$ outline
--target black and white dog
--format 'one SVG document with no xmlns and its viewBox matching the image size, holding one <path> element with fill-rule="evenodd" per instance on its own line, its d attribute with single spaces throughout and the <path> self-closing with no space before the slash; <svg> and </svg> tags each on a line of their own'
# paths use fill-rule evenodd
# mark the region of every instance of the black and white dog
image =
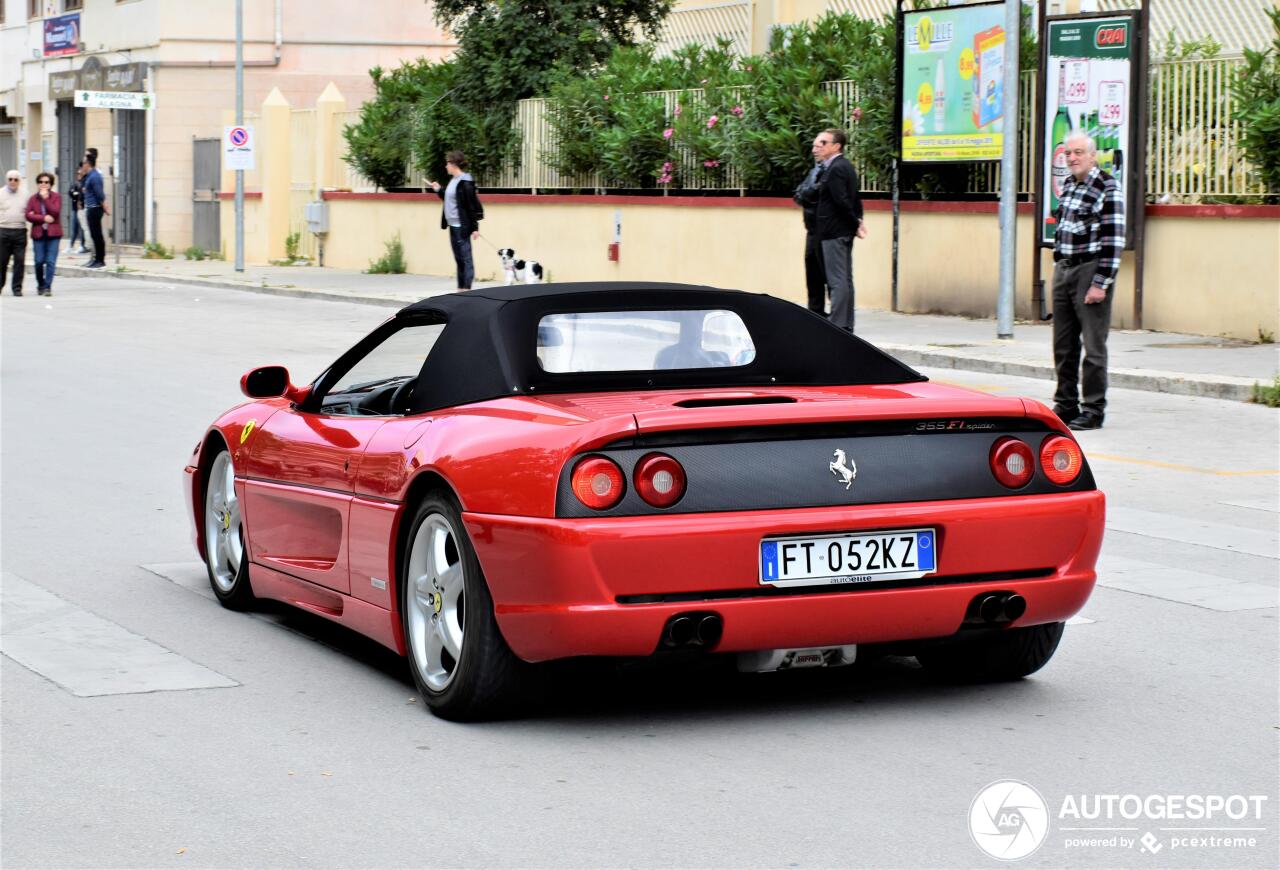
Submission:
<svg viewBox="0 0 1280 870">
<path fill-rule="evenodd" d="M 519 283 L 533 284 L 542 283 L 544 273 L 542 265 L 535 261 L 528 261 L 516 258 L 514 250 L 510 248 L 503 248 L 498 250 L 498 254 L 501 260 L 504 272 L 504 285 Z"/>
</svg>

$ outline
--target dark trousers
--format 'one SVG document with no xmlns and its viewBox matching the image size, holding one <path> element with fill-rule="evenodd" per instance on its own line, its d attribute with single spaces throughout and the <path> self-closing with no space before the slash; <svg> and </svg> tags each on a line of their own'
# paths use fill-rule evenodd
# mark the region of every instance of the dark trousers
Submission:
<svg viewBox="0 0 1280 870">
<path fill-rule="evenodd" d="M 26 228 L 2 228 L 0 232 L 0 289 L 2 291 L 10 257 L 13 257 L 12 280 L 11 289 L 16 296 L 22 292 L 25 264 L 25 255 L 28 235 Z"/>
<path fill-rule="evenodd" d="M 455 261 L 457 274 L 457 289 L 470 290 L 474 277 L 474 269 L 470 233 L 459 227 L 450 226 L 449 230 L 451 247 Z"/>
<path fill-rule="evenodd" d="M 852 271 L 852 258 L 853 236 L 822 240 L 821 246 L 826 282 L 830 292 L 831 302 L 830 322 L 850 332 L 854 332 L 854 291 Z"/>
<path fill-rule="evenodd" d="M 93 242 L 94 250 L 93 263 L 105 263 L 105 257 L 106 245 L 102 228 L 104 209 L 100 206 L 86 209 L 87 213 L 90 233 Z"/>
<path fill-rule="evenodd" d="M 81 210 L 73 208 L 71 212 L 71 218 L 68 222 L 70 227 L 70 236 L 68 242 L 68 248 L 70 249 L 75 247 L 77 241 L 79 241 L 81 246 L 85 246 L 85 236 L 83 228 L 79 219 Z"/>
<path fill-rule="evenodd" d="M 1079 406 L 1081 412 L 1103 416 L 1106 408 L 1107 368 L 1107 342 L 1113 292 L 1109 291 L 1105 300 L 1094 304 L 1085 304 L 1084 299 L 1097 268 L 1095 260 L 1075 266 L 1056 264 L 1053 279 L 1053 338 L 1057 385 L 1054 403 L 1068 408 Z M 1084 352 L 1083 371 L 1081 365 L 1081 348 Z"/>
<path fill-rule="evenodd" d="M 809 231 L 806 235 L 804 261 L 809 310 L 821 315 L 826 314 L 826 276 L 822 256 L 822 247 L 819 235 Z"/>
</svg>

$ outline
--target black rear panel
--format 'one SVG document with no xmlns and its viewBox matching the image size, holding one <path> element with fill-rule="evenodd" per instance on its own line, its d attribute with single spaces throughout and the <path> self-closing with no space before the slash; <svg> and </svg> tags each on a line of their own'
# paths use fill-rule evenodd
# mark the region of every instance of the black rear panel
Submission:
<svg viewBox="0 0 1280 870">
<path fill-rule="evenodd" d="M 1037 464 L 1030 484 L 1012 491 L 995 480 L 988 462 L 992 446 L 1000 437 L 1013 436 L 1025 442 L 1037 458 L 1043 440 L 1057 433 L 1030 419 L 946 421 L 898 421 L 780 429 L 763 427 L 738 430 L 704 430 L 646 436 L 589 453 L 609 457 L 620 465 L 627 480 L 627 491 L 618 506 L 601 512 L 583 506 L 573 494 L 570 482 L 576 458 L 561 472 L 557 495 L 557 517 L 629 516 L 875 504 L 1016 496 L 1092 490 L 1096 488 L 1087 462 L 1075 482 L 1065 487 L 1050 483 Z M 687 474 L 687 493 L 670 508 L 653 508 L 639 497 L 632 482 L 635 465 L 643 456 L 656 451 L 675 457 Z M 846 480 L 845 469 L 854 472 L 851 482 Z"/>
</svg>

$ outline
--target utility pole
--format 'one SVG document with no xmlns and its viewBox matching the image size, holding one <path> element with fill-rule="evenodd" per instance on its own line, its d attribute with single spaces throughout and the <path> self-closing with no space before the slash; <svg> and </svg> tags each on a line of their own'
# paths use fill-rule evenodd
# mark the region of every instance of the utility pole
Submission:
<svg viewBox="0 0 1280 870">
<path fill-rule="evenodd" d="M 236 94 L 235 125 L 240 128 L 244 123 L 243 96 L 243 0 L 236 0 L 235 9 L 235 26 L 236 32 L 235 65 Z M 236 272 L 244 272 L 244 171 L 238 168 L 235 173 L 235 260 L 234 267 Z"/>
<path fill-rule="evenodd" d="M 1001 190 L 999 208 L 1000 240 L 1000 260 L 997 311 L 998 339 L 1013 339 L 1016 269 L 1017 167 L 1019 127 L 1020 45 L 1022 0 L 1005 0 L 1005 56 L 1003 89 L 1004 93 L 1003 146 L 1001 166 Z"/>
</svg>

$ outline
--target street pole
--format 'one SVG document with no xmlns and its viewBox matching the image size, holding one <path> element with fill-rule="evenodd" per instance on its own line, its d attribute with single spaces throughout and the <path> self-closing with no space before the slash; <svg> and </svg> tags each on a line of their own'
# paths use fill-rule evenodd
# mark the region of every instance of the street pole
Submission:
<svg viewBox="0 0 1280 870">
<path fill-rule="evenodd" d="M 1022 0 L 1005 0 L 1005 38 L 1003 144 L 1001 167 L 1001 189 L 999 210 L 1000 244 L 999 293 L 997 303 L 998 339 L 1013 339 L 1016 268 L 1017 167 L 1019 128 L 1019 56 Z"/>
<path fill-rule="evenodd" d="M 118 169 L 119 157 L 119 140 L 117 122 L 117 110 L 113 108 L 111 112 L 112 142 L 112 156 L 111 173 L 113 181 L 112 187 L 111 230 L 115 264 L 120 266 L 120 232 L 118 206 L 118 192 L 121 181 L 121 176 Z"/>
<path fill-rule="evenodd" d="M 238 128 L 244 124 L 243 106 L 243 0 L 236 0 L 235 11 L 236 44 L 235 51 L 236 107 L 235 116 L 235 123 Z M 236 272 L 244 272 L 244 171 L 238 168 L 235 173 L 235 257 L 234 268 Z"/>
</svg>

